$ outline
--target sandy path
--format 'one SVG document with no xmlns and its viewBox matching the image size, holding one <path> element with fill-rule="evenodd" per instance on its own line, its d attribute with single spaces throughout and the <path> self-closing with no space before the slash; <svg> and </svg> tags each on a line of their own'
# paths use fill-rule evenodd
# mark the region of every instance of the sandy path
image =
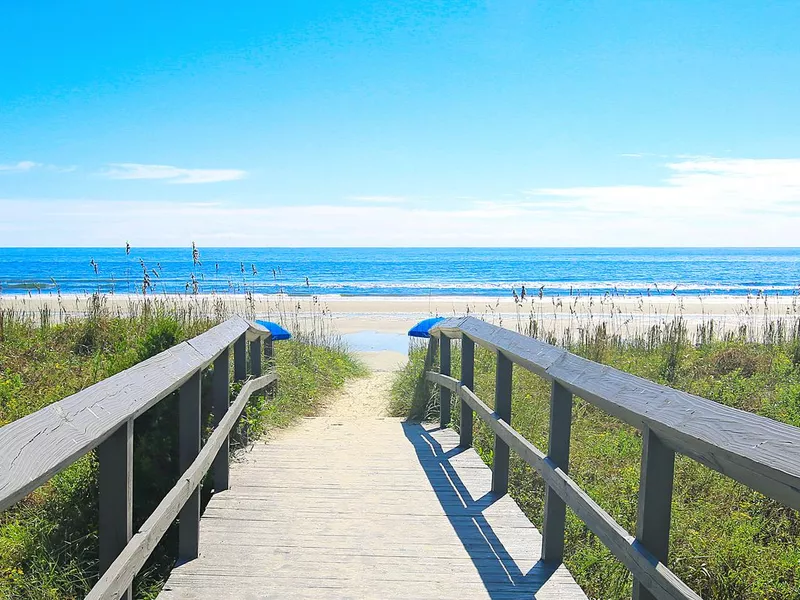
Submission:
<svg viewBox="0 0 800 600">
<path fill-rule="evenodd" d="M 334 394 L 329 404 L 323 411 L 320 416 L 336 419 L 345 419 L 349 420 L 382 418 L 387 416 L 387 410 L 394 373 L 386 371 L 375 371 L 366 377 L 352 380 L 346 383 L 343 389 Z"/>
</svg>

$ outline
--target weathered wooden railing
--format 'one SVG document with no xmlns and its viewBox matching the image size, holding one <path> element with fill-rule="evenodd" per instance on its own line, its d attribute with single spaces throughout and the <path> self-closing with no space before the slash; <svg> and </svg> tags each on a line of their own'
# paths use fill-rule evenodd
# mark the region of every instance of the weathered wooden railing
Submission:
<svg viewBox="0 0 800 600">
<path fill-rule="evenodd" d="M 251 395 L 276 381 L 276 373 L 262 375 L 262 339 L 266 340 L 266 358 L 272 357 L 272 341 L 269 331 L 240 317 L 233 317 L 203 334 L 180 344 L 67 398 L 0 428 L 0 511 L 6 509 L 91 450 L 96 449 L 99 463 L 99 557 L 101 578 L 87 597 L 92 599 L 129 598 L 132 581 L 174 520 L 178 517 L 179 561 L 190 560 L 198 556 L 200 508 L 200 483 L 211 467 L 215 492 L 227 489 L 229 482 L 229 436 Z M 179 480 L 136 534 L 132 535 L 133 484 L 133 429 L 135 419 L 175 390 L 179 390 Z M 215 429 L 201 450 L 201 373 L 212 364 L 213 415 Z M 234 380 L 245 380 L 248 376 L 247 346 L 249 342 L 249 379 L 230 405 L 230 347 L 234 352 Z"/>
<path fill-rule="evenodd" d="M 442 428 L 450 422 L 451 392 L 461 399 L 461 447 L 471 446 L 473 410 L 495 433 L 492 490 L 498 494 L 507 492 L 510 448 L 541 475 L 546 485 L 543 529 L 542 560 L 559 563 L 563 560 L 566 505 L 570 508 L 634 575 L 634 599 L 696 599 L 700 597 L 666 567 L 668 551 L 675 453 L 683 454 L 795 509 L 800 509 L 800 429 L 658 384 L 582 358 L 564 350 L 471 317 L 446 319 L 432 329 L 427 361 L 430 366 L 440 346 L 440 372 L 427 371 L 426 379 L 440 386 Z M 636 537 L 630 535 L 567 475 L 573 394 L 642 431 L 643 443 Z M 552 382 L 549 443 L 546 455 L 511 427 L 511 382 L 514 363 Z M 475 343 L 494 351 L 497 363 L 494 411 L 472 392 Z M 461 380 L 450 377 L 450 338 L 461 339 Z"/>
</svg>

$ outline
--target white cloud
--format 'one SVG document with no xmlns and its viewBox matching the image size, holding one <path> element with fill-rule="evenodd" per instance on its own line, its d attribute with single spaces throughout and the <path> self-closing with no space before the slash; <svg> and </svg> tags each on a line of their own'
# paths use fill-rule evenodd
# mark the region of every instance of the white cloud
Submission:
<svg viewBox="0 0 800 600">
<path fill-rule="evenodd" d="M 164 180 L 168 183 L 177 184 L 192 184 L 211 183 L 243 179 L 247 175 L 246 171 L 235 169 L 189 169 L 166 165 L 157 165 L 133 163 L 114 163 L 109 165 L 109 169 L 102 174 L 110 179 L 131 180 Z"/>
<path fill-rule="evenodd" d="M 348 199 L 358 202 L 380 204 L 397 204 L 406 202 L 407 198 L 400 196 L 355 196 Z"/>
<path fill-rule="evenodd" d="M 128 239 L 140 246 L 183 246 L 193 240 L 202 245 L 235 246 L 727 246 L 796 246 L 800 227 L 800 159 L 763 160 L 683 157 L 667 165 L 668 176 L 655 185 L 620 185 L 535 189 L 515 199 L 453 203 L 453 208 L 429 204 L 424 207 L 391 203 L 337 205 L 322 203 L 310 206 L 246 206 L 228 201 L 163 202 L 147 201 L 138 202 L 0 199 L 0 213 L 9 216 L 0 223 L 0 245 L 37 245 L 44 239 L 51 245 L 116 246 Z"/>
<path fill-rule="evenodd" d="M 0 171 L 7 172 L 12 172 L 29 171 L 37 167 L 43 166 L 41 164 L 31 161 L 20 161 L 14 164 L 0 164 Z"/>
<path fill-rule="evenodd" d="M 793 215 L 800 207 L 800 159 L 724 159 L 709 157 L 684 157 L 679 160 L 665 165 L 669 172 L 665 180 L 656 185 L 629 185 L 547 188 L 534 189 L 526 193 L 530 198 L 555 200 L 567 203 L 574 210 L 598 213 L 622 213 L 647 218 L 716 218 L 723 219 L 759 211 L 778 211 Z"/>
</svg>

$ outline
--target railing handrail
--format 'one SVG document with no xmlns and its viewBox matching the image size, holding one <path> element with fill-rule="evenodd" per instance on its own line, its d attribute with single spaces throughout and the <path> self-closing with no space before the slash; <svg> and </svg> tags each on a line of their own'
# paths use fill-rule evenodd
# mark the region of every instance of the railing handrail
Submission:
<svg viewBox="0 0 800 600">
<path fill-rule="evenodd" d="M 606 546 L 640 581 L 645 579 L 648 589 L 656 589 L 659 597 L 684 600 L 702 600 L 671 571 L 640 544 L 584 491 L 560 468 L 550 460 L 548 456 L 502 419 L 487 405 L 478 398 L 473 391 L 454 378 L 434 372 L 427 372 L 426 377 L 428 381 L 445 387 L 453 392 L 463 401 L 513 450 L 529 465 L 540 474 L 548 487 L 554 490 L 559 496 Z"/>
<path fill-rule="evenodd" d="M 152 553 L 156 546 L 204 478 L 216 457 L 228 438 L 245 408 L 252 394 L 265 388 L 277 379 L 275 372 L 247 381 L 225 415 L 209 437 L 202 449 L 192 463 L 125 547 L 88 594 L 84 600 L 104 600 L 110 598 L 120 598 L 126 591 L 135 577 Z"/>
<path fill-rule="evenodd" d="M 682 454 L 796 509 L 800 508 L 800 428 L 736 409 L 644 379 L 577 356 L 568 351 L 472 317 L 446 319 L 432 328 L 424 378 L 440 387 L 440 426 L 449 425 L 451 392 L 461 399 L 461 447 L 471 446 L 473 410 L 494 432 L 492 491 L 501 494 L 508 490 L 509 450 L 514 450 L 546 482 L 542 539 L 542 560 L 559 563 L 563 560 L 566 506 L 570 507 L 614 555 L 632 572 L 634 579 L 634 600 L 699 600 L 699 596 L 667 568 L 675 454 Z M 573 394 L 642 431 L 642 453 L 636 535 L 630 535 L 568 476 Z M 548 453 L 544 454 L 511 426 L 512 364 L 518 365 L 552 382 Z M 474 344 L 495 351 L 497 362 L 494 410 L 482 402 L 474 393 Z M 462 364 L 461 381 L 450 376 L 451 338 L 461 339 Z M 440 347 L 440 372 L 431 371 L 437 347 Z"/>
<path fill-rule="evenodd" d="M 473 317 L 449 318 L 438 324 L 430 333 L 455 338 L 466 335 L 477 344 L 501 353 L 514 363 L 548 380 L 557 382 L 572 393 L 624 422 L 642 431 L 646 426 L 676 452 L 687 456 L 795 509 L 800 509 L 800 429 L 756 414 L 734 408 L 632 375 L 611 367 L 597 363 L 541 341 L 485 322 Z"/>
<path fill-rule="evenodd" d="M 81 457 L 101 444 L 127 421 L 136 418 L 162 399 L 179 388 L 196 372 L 208 366 L 227 348 L 244 335 L 249 339 L 270 336 L 269 331 L 239 316 L 235 316 L 192 339 L 181 343 L 157 355 L 74 394 L 0 428 L 0 512 L 11 506 Z"/>
<path fill-rule="evenodd" d="M 88 597 L 131 600 L 131 582 L 177 515 L 178 519 L 178 561 L 193 560 L 199 554 L 200 488 L 204 475 L 213 469 L 214 493 L 229 489 L 230 434 L 253 393 L 278 382 L 275 372 L 262 376 L 262 359 L 273 360 L 273 345 L 270 331 L 237 315 L 199 335 L 39 411 L 0 428 L 0 512 L 87 453 L 97 449 L 99 506 L 99 581 Z M 177 412 L 179 480 L 133 537 L 133 484 L 134 426 L 136 418 L 174 391 L 179 391 Z M 214 430 L 202 450 L 202 374 L 213 363 L 211 393 Z M 231 346 L 233 350 L 233 380 L 244 381 L 251 375 L 231 408 L 230 387 Z"/>
</svg>

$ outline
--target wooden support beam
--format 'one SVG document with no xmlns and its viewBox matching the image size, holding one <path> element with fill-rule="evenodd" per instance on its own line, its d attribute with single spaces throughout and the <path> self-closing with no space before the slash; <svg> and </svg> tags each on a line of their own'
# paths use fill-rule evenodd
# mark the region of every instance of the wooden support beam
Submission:
<svg viewBox="0 0 800 600">
<path fill-rule="evenodd" d="M 216 430 L 228 410 L 230 398 L 230 348 L 226 347 L 214 363 L 212 380 L 213 410 L 213 425 Z M 229 435 L 223 443 L 213 463 L 213 479 L 215 492 L 219 492 L 229 488 Z"/>
<path fill-rule="evenodd" d="M 259 377 L 262 373 L 262 342 L 261 338 L 257 338 L 250 342 L 250 373 L 255 377 Z"/>
<path fill-rule="evenodd" d="M 444 428 L 448 426 L 451 420 L 451 391 L 444 386 L 440 386 L 440 427 Z M 440 373 L 449 376 L 451 372 L 451 345 L 450 338 L 442 336 L 440 340 Z"/>
<path fill-rule="evenodd" d="M 460 380 L 462 385 L 472 390 L 474 386 L 474 342 L 467 336 L 462 334 L 461 339 L 461 375 Z M 462 399 L 460 403 L 460 441 L 459 445 L 462 449 L 471 447 L 473 440 L 473 411 L 467 402 Z"/>
<path fill-rule="evenodd" d="M 124 423 L 107 439 L 98 446 L 97 455 L 99 466 L 98 480 L 99 494 L 99 567 L 100 575 L 104 574 L 123 550 L 132 536 L 133 490 L 133 418 Z M 131 600 L 132 592 L 130 586 L 120 600 Z"/>
<path fill-rule="evenodd" d="M 495 408 L 495 414 L 503 421 L 511 425 L 511 405 L 513 364 L 503 353 L 498 351 L 496 365 Z M 503 441 L 499 435 L 495 435 L 492 474 L 492 492 L 502 495 L 508 492 L 509 462 L 509 446 Z"/>
<path fill-rule="evenodd" d="M 180 389 L 179 398 L 179 459 L 180 479 L 184 478 L 184 473 L 190 467 L 200 451 L 201 439 L 201 372 L 197 371 L 183 385 Z M 200 500 L 200 490 L 198 485 L 192 492 L 189 499 L 180 511 L 179 520 L 178 561 L 185 562 L 197 558 L 199 550 Z"/>
<path fill-rule="evenodd" d="M 247 345 L 246 334 L 242 334 L 234 343 L 234 381 L 244 381 L 247 377 L 247 362 L 246 353 Z"/>
<path fill-rule="evenodd" d="M 435 363 L 436 356 L 438 352 L 439 340 L 436 336 L 429 336 L 426 355 L 424 364 L 425 366 L 423 373 L 424 378 L 424 373 L 432 369 Z M 426 403 L 429 397 L 431 391 L 427 381 L 425 383 L 425 387 Z"/>
<path fill-rule="evenodd" d="M 568 472 L 573 396 L 569 391 L 557 382 L 553 380 L 551 390 L 548 459 L 566 475 Z M 551 487 L 547 485 L 545 493 L 544 518 L 542 532 L 542 560 L 557 564 L 563 562 L 566 507 L 565 503 Z"/>
<path fill-rule="evenodd" d="M 667 565 L 671 516 L 671 506 L 674 476 L 675 452 L 667 447 L 649 427 L 645 426 L 642 433 L 643 443 L 640 480 L 636 537 L 638 542 L 658 560 Z M 638 580 L 634 579 L 633 600 L 655 600 L 655 596 L 642 585 Z"/>
<path fill-rule="evenodd" d="M 266 369 L 268 372 L 275 369 L 274 341 L 271 335 L 266 338 L 264 345 L 264 353 Z M 266 388 L 267 399 L 270 399 L 276 396 L 278 389 L 278 381 L 277 379 Z"/>
</svg>

